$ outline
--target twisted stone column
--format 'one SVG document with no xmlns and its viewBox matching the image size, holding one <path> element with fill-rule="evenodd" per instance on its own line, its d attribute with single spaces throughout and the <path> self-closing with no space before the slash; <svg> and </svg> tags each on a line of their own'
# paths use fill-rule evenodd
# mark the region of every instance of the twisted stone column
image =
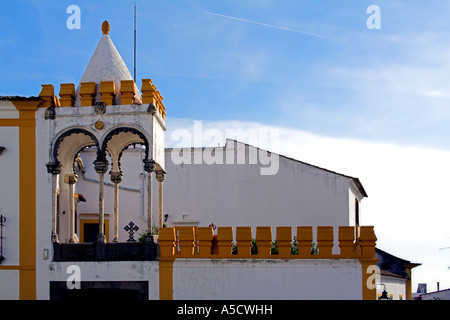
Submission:
<svg viewBox="0 0 450 320">
<path fill-rule="evenodd" d="M 95 171 L 99 174 L 99 231 L 97 239 L 97 242 L 101 242 L 105 244 L 106 240 L 104 228 L 104 175 L 107 171 L 108 167 L 108 163 L 109 164 L 107 160 L 97 160 L 95 161 L 94 162 L 94 167 Z"/>
<path fill-rule="evenodd" d="M 110 179 L 114 184 L 114 228 L 113 233 L 114 231 L 114 236 L 112 242 L 119 242 L 118 235 L 118 227 L 119 221 L 118 223 L 119 211 L 119 183 L 121 183 L 123 174 L 122 172 L 110 172 Z"/>
<path fill-rule="evenodd" d="M 75 174 L 69 174 L 65 175 L 65 182 L 69 184 L 69 243 L 79 243 L 78 238 L 75 233 L 75 213 L 74 192 L 74 185 L 77 181 L 77 175 Z"/>
<path fill-rule="evenodd" d="M 165 180 L 165 176 L 166 172 L 162 170 L 158 170 L 157 172 L 156 170 L 156 178 L 159 184 L 159 228 L 162 228 L 163 226 L 163 181 Z"/>
<path fill-rule="evenodd" d="M 147 173 L 147 178 L 148 196 L 147 201 L 148 205 L 147 212 L 147 223 L 148 235 L 150 236 L 153 234 L 152 229 L 153 222 L 152 213 L 152 173 L 154 172 L 155 166 L 155 161 L 146 159 L 142 162 L 144 162 L 144 169 Z"/>
<path fill-rule="evenodd" d="M 52 242 L 57 243 L 59 242 L 59 238 L 57 232 L 57 182 L 58 174 L 59 176 L 61 170 L 61 166 L 59 162 L 55 163 L 49 163 L 45 166 L 47 166 L 47 171 L 52 174 L 52 237 Z"/>
</svg>

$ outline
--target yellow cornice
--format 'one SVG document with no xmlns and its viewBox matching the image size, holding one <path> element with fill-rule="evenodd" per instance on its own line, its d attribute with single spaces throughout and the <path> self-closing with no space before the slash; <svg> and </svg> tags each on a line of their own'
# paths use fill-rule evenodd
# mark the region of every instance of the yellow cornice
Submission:
<svg viewBox="0 0 450 320">
<path fill-rule="evenodd" d="M 35 112 L 41 106 L 42 100 L 40 99 L 29 99 L 23 100 L 25 99 L 13 99 L 9 102 L 13 103 L 16 108 L 19 112 Z"/>
</svg>

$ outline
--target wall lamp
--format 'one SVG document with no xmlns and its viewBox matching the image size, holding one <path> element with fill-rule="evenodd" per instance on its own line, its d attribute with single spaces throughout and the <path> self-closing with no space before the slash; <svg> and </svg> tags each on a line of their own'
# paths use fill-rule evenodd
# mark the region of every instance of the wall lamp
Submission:
<svg viewBox="0 0 450 320">
<path fill-rule="evenodd" d="M 0 146 L 0 157 L 5 149 L 5 147 Z"/>
</svg>

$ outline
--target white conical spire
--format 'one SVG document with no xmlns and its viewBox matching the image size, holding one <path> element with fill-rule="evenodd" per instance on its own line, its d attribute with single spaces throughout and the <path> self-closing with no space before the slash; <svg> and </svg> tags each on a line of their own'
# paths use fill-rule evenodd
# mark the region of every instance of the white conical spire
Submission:
<svg viewBox="0 0 450 320">
<path fill-rule="evenodd" d="M 115 104 L 120 104 L 120 80 L 133 80 L 133 78 L 119 53 L 113 43 L 109 35 L 109 31 L 110 27 L 108 22 L 104 21 L 102 25 L 103 34 L 97 46 L 81 79 L 80 83 L 85 82 L 95 82 L 97 85 L 97 93 L 101 81 L 114 81 L 117 94 L 116 93 Z M 79 91 L 80 85 L 78 85 L 76 92 L 75 106 L 80 106 L 80 98 L 78 93 Z M 137 88 L 136 89 L 135 103 L 141 103 L 141 97 Z M 94 102 L 100 101 L 100 97 L 98 93 Z"/>
</svg>

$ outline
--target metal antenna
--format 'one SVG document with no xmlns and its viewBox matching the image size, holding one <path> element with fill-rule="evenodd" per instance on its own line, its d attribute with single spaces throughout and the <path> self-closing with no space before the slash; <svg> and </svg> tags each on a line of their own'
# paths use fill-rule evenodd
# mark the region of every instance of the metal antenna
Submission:
<svg viewBox="0 0 450 320">
<path fill-rule="evenodd" d="M 136 84 L 136 1 L 134 4 L 134 81 Z"/>
</svg>

